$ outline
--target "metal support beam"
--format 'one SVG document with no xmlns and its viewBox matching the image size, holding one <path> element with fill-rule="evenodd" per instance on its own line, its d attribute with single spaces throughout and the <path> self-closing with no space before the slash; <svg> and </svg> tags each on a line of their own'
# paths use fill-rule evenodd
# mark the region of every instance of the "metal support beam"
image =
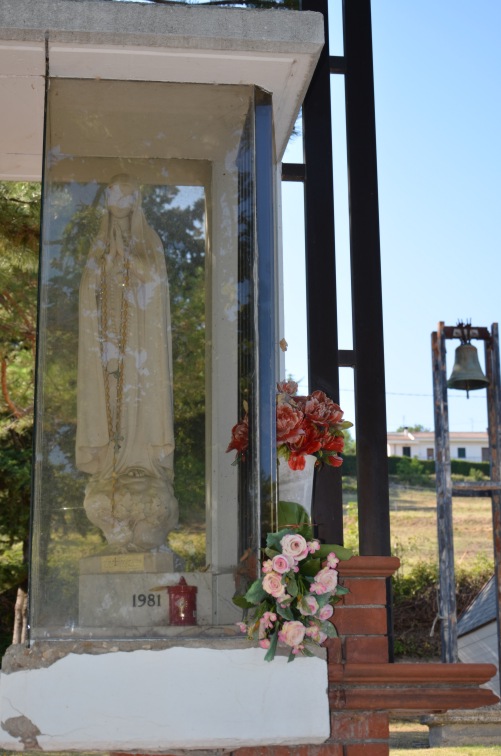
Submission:
<svg viewBox="0 0 501 756">
<path fill-rule="evenodd" d="M 335 400 L 339 402 L 339 384 L 337 360 L 338 344 L 334 219 L 334 197 L 332 163 L 332 143 L 329 48 L 328 43 L 328 0 L 302 0 L 302 10 L 323 12 L 326 43 L 324 47 L 303 105 L 303 127 L 306 174 L 305 191 L 306 274 L 307 286 L 307 318 L 309 353 L 308 358 L 309 382 L 310 390 L 322 390 Z M 339 542 L 343 532 L 341 470 L 326 466 L 316 474 L 313 507 L 313 518 L 318 527 L 318 536 L 328 542 Z"/>
<path fill-rule="evenodd" d="M 350 229 L 354 346 L 357 362 L 355 373 L 355 402 L 356 412 L 360 554 L 365 555 L 390 555 L 390 537 L 389 504 L 382 305 L 374 97 L 370 0 L 343 0 L 346 116 L 349 187 Z"/>
<path fill-rule="evenodd" d="M 441 650 L 443 662 L 453 663 L 458 661 L 454 558 L 452 511 L 452 488 L 450 455 L 445 342 L 444 323 L 439 323 L 437 332 L 432 332 L 432 351 L 435 439 L 437 507 L 437 526 L 439 561 L 439 614 L 441 621 Z"/>
</svg>

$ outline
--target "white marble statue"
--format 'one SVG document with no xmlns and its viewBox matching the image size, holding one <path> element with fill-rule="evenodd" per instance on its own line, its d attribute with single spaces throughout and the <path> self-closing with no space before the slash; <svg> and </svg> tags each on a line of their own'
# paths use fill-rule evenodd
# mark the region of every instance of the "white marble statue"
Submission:
<svg viewBox="0 0 501 756">
<path fill-rule="evenodd" d="M 178 523 L 178 506 L 173 490 L 173 455 L 174 449 L 170 312 L 168 281 L 162 244 L 156 232 L 148 225 L 141 207 L 141 196 L 137 181 L 128 174 L 114 176 L 105 191 L 105 212 L 98 235 L 92 244 L 80 284 L 76 456 L 77 468 L 92 475 L 86 489 L 84 505 L 89 519 L 103 530 L 112 551 L 148 551 L 163 546 L 168 532 Z"/>
</svg>

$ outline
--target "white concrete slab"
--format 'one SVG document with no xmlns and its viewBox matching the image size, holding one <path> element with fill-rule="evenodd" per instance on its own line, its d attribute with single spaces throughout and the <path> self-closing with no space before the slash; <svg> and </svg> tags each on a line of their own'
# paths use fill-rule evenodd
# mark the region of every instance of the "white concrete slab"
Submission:
<svg viewBox="0 0 501 756">
<path fill-rule="evenodd" d="M 46 668 L 17 671 L 0 677 L 0 749 L 22 750 L 23 744 L 17 734 L 20 728 L 31 733 L 31 737 L 42 750 L 104 750 L 149 752 L 168 749 L 231 748 L 247 745 L 321 743 L 329 736 L 329 711 L 327 691 L 327 662 L 319 658 L 299 658 L 290 664 L 283 655 L 270 663 L 264 662 L 264 651 L 256 648 L 223 650 L 219 649 L 178 647 L 161 650 L 142 650 L 100 654 L 70 654 Z"/>
</svg>

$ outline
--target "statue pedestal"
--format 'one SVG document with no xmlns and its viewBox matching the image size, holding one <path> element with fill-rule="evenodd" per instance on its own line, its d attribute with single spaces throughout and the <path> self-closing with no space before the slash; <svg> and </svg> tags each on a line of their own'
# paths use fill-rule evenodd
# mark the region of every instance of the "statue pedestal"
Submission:
<svg viewBox="0 0 501 756">
<path fill-rule="evenodd" d="M 216 618 L 221 624 L 236 622 L 242 613 L 230 602 L 234 591 L 234 578 L 229 574 L 216 576 L 209 572 L 182 572 L 182 560 L 172 552 L 124 554 L 87 557 L 80 561 L 79 598 L 79 628 L 107 629 L 166 628 L 169 624 L 169 603 L 167 586 L 176 585 L 183 576 L 188 585 L 197 586 L 197 625 L 213 625 Z M 225 604 L 224 616 L 214 618 L 214 594 L 221 591 L 228 597 Z"/>
</svg>

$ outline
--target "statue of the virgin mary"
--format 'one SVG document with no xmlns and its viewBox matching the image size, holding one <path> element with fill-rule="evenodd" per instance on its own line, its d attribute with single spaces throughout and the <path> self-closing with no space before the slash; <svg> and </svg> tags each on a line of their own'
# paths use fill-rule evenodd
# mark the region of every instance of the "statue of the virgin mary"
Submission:
<svg viewBox="0 0 501 756">
<path fill-rule="evenodd" d="M 148 551 L 164 545 L 167 533 L 177 524 L 178 508 L 173 489 L 173 456 L 174 448 L 170 311 L 168 281 L 163 246 L 157 234 L 148 224 L 142 209 L 139 185 L 132 176 L 121 174 L 112 178 L 105 191 L 105 211 L 97 237 L 92 244 L 81 280 L 79 302 L 79 329 L 77 407 L 76 464 L 79 469 L 91 475 L 86 491 L 84 505 L 89 519 L 102 529 L 112 549 L 118 551 Z"/>
</svg>

